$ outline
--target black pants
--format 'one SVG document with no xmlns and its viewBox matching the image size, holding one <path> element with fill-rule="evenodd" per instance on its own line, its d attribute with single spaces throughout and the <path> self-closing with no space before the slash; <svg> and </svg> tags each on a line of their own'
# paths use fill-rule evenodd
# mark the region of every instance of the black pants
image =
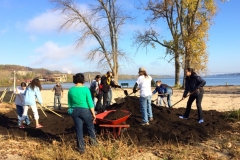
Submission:
<svg viewBox="0 0 240 160">
<path fill-rule="evenodd" d="M 203 119 L 203 115 L 201 103 L 203 98 L 203 93 L 201 93 L 197 95 L 190 95 L 190 96 L 187 103 L 187 107 L 185 112 L 184 117 L 188 118 L 191 110 L 191 106 L 194 100 L 196 99 L 196 103 L 198 111 L 198 118 L 199 120 Z"/>
<path fill-rule="evenodd" d="M 107 99 L 108 97 L 108 92 L 106 92 L 100 91 L 98 95 L 98 100 L 96 106 L 96 111 L 100 110 L 101 108 L 102 112 L 106 110 Z M 103 103 L 101 106 L 102 97 L 103 99 Z"/>
</svg>

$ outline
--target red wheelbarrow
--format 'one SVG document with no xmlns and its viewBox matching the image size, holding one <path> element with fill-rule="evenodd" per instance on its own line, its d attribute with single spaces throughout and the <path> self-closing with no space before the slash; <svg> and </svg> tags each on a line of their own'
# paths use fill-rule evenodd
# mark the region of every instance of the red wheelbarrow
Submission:
<svg viewBox="0 0 240 160">
<path fill-rule="evenodd" d="M 108 115 L 108 114 L 112 112 L 116 112 L 116 110 L 110 110 L 105 112 L 104 112 L 96 115 L 96 124 L 97 124 L 102 128 L 113 128 L 114 137 L 120 136 L 121 132 L 122 127 L 123 128 L 127 128 L 131 126 L 126 124 L 125 125 L 125 121 L 130 117 L 131 114 L 132 113 L 126 110 L 119 110 L 122 112 L 126 113 L 126 116 L 124 116 L 118 119 L 114 120 L 103 119 Z M 118 133 L 117 131 L 118 129 Z"/>
</svg>

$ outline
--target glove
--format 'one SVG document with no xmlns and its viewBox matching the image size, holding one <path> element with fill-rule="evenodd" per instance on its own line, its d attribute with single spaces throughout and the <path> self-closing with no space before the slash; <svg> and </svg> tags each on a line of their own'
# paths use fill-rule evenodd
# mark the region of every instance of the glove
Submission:
<svg viewBox="0 0 240 160">
<path fill-rule="evenodd" d="M 133 89 L 133 93 L 136 93 L 138 91 L 135 89 Z"/>
</svg>

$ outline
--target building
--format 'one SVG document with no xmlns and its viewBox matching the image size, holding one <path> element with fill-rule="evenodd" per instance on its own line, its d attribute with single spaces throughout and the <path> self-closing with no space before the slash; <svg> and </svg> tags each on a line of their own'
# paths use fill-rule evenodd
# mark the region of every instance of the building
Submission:
<svg viewBox="0 0 240 160">
<path fill-rule="evenodd" d="M 51 75 L 50 81 L 55 82 L 66 82 L 67 80 L 67 75 L 65 74 L 55 74 Z"/>
</svg>

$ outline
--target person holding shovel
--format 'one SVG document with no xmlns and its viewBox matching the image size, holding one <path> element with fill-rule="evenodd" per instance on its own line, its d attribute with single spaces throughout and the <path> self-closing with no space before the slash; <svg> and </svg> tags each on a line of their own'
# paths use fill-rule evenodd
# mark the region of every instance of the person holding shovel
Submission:
<svg viewBox="0 0 240 160">
<path fill-rule="evenodd" d="M 161 101 L 163 101 L 163 103 L 167 106 L 165 107 L 169 107 L 167 101 L 166 103 L 166 99 L 167 95 L 166 96 L 167 91 L 166 87 L 161 86 L 161 81 L 156 81 L 156 87 L 154 91 L 151 93 L 154 94 L 158 92 L 158 94 L 157 105 L 162 106 Z"/>
<path fill-rule="evenodd" d="M 16 107 L 18 118 L 18 125 L 20 128 L 21 124 L 21 119 L 23 112 L 24 100 L 25 96 L 24 98 L 24 93 L 26 89 L 27 84 L 24 82 L 22 82 L 21 85 L 21 87 L 17 87 L 15 93 L 16 96 L 15 101 Z M 30 125 L 30 121 L 28 116 L 27 114 L 25 121 L 26 125 Z"/>
<path fill-rule="evenodd" d="M 71 116 L 74 122 L 75 126 L 77 141 L 77 146 L 80 153 L 84 153 L 85 147 L 85 145 L 83 137 L 83 123 L 85 124 L 89 135 L 91 144 L 93 145 L 97 143 L 96 138 L 94 127 L 94 122 L 96 118 L 94 111 L 94 106 L 89 88 L 85 86 L 84 87 L 85 78 L 84 80 L 84 75 L 80 73 L 79 73 L 73 76 L 73 82 L 76 86 L 71 87 L 68 92 L 68 105 L 69 107 L 68 112 Z"/>
<path fill-rule="evenodd" d="M 106 108 L 107 103 L 108 93 L 110 89 L 110 86 L 117 88 L 121 88 L 121 86 L 120 85 L 116 85 L 112 79 L 112 72 L 110 71 L 109 70 L 106 74 L 101 77 L 101 82 L 99 88 L 100 89 L 99 92 L 98 100 L 96 106 L 96 111 L 100 113 L 100 112 L 104 112 Z M 101 108 L 101 101 L 103 98 L 103 103 Z"/>
<path fill-rule="evenodd" d="M 191 110 L 191 106 L 194 100 L 196 100 L 196 102 L 198 113 L 198 123 L 202 123 L 204 122 L 202 108 L 201 104 L 203 97 L 204 90 L 203 87 L 206 83 L 206 81 L 204 80 L 194 72 L 192 68 L 187 68 L 185 71 L 186 75 L 185 82 L 185 88 L 182 99 L 184 99 L 186 98 L 188 93 L 190 92 L 190 95 L 187 104 L 186 110 L 184 114 L 180 116 L 179 117 L 179 118 L 184 119 L 188 119 Z"/>
<path fill-rule="evenodd" d="M 137 92 L 137 88 L 139 85 L 140 91 L 140 109 L 142 116 L 142 121 L 144 121 L 140 124 L 144 126 L 146 125 L 149 125 L 149 121 L 153 121 L 152 107 L 151 104 L 151 95 L 152 97 L 151 85 L 152 77 L 148 75 L 145 69 L 143 68 L 139 68 L 139 76 L 133 88 L 133 93 L 135 93 Z"/>
<path fill-rule="evenodd" d="M 28 109 L 30 106 L 33 112 L 34 117 L 36 125 L 36 128 L 39 128 L 44 127 L 40 124 L 39 123 L 39 116 L 36 103 L 36 98 L 40 104 L 41 105 L 43 104 L 42 99 L 41 92 L 40 92 L 42 88 L 39 79 L 35 78 L 34 78 L 31 82 L 26 89 L 26 90 L 24 94 L 25 95 L 24 102 L 24 107 L 23 114 L 21 118 L 20 128 L 24 128 L 23 123 L 23 122 L 27 117 Z"/>
</svg>

